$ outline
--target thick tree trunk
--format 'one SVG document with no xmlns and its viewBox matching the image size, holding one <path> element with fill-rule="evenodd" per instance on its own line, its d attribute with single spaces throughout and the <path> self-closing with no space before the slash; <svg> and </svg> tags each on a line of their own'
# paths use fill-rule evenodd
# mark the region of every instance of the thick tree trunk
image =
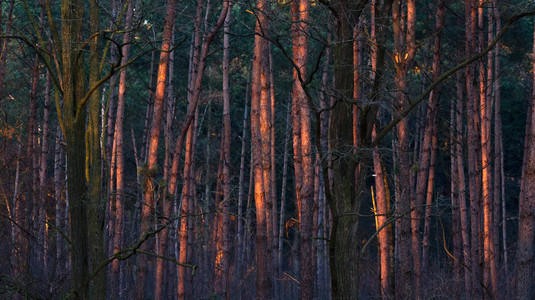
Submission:
<svg viewBox="0 0 535 300">
<path fill-rule="evenodd" d="M 270 110 L 269 85 L 267 81 L 268 61 L 267 41 L 262 37 L 268 25 L 266 13 L 262 11 L 269 8 L 269 1 L 259 0 L 257 4 L 257 20 L 255 28 L 255 38 L 251 85 L 251 132 L 254 180 L 254 196 L 256 211 L 256 261 L 257 265 L 256 292 L 257 300 L 271 299 L 271 283 L 269 262 L 271 257 L 271 243 L 269 239 L 272 234 L 270 210 L 271 197 L 270 173 L 271 169 L 270 154 Z"/>
<path fill-rule="evenodd" d="M 84 69 L 82 65 L 82 60 L 75 60 L 79 52 L 78 47 L 82 43 L 83 21 L 83 1 L 79 0 L 63 1 L 61 11 L 62 23 L 61 27 L 62 37 L 62 60 L 63 76 L 62 80 L 63 94 L 63 110 L 58 112 L 62 120 L 62 125 L 66 143 L 67 167 L 67 187 L 70 222 L 72 277 L 72 286 L 75 299 L 84 299 L 88 297 L 88 288 L 86 283 L 89 267 L 87 204 L 86 181 L 84 172 L 86 148 L 84 144 L 86 115 L 85 107 L 80 102 L 80 97 L 85 94 L 85 86 Z"/>
<path fill-rule="evenodd" d="M 533 280 L 534 240 L 535 232 L 535 136 L 535 123 L 534 119 L 535 103 L 535 92 L 533 92 L 529 106 L 531 112 L 527 117 L 532 119 L 528 121 L 529 126 L 526 131 L 525 144 L 525 152 L 526 150 L 524 165 L 522 172 L 522 177 L 521 196 L 519 200 L 519 229 L 517 257 L 516 279 L 516 299 L 528 299 L 532 298 Z M 535 54 L 535 26 L 534 29 L 534 43 L 533 50 Z M 533 61 L 533 68 L 535 71 L 535 58 Z M 535 86 L 535 74 L 533 80 Z"/>
</svg>

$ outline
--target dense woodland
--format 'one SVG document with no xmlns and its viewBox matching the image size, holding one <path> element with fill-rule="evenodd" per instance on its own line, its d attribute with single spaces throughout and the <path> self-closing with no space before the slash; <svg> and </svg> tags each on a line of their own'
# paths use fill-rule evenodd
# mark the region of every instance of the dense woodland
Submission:
<svg viewBox="0 0 535 300">
<path fill-rule="evenodd" d="M 0 9 L 0 299 L 451 299 L 531 299 L 535 291 L 535 54 L 535 6 L 531 0 L 258 0 L 254 1 L 200 0 L 2 0 Z"/>
</svg>

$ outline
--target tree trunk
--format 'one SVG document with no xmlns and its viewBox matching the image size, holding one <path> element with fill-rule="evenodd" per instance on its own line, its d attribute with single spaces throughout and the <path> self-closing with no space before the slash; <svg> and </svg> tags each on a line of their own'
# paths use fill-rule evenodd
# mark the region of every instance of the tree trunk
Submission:
<svg viewBox="0 0 535 300">
<path fill-rule="evenodd" d="M 501 205 L 501 216 L 495 216 L 498 221 L 501 217 L 501 222 L 503 254 L 503 261 L 504 271 L 503 278 L 505 278 L 505 290 L 508 291 L 508 282 L 507 278 L 509 278 L 508 261 L 508 255 L 506 223 L 507 223 L 506 216 L 505 180 L 504 171 L 504 156 L 503 149 L 502 128 L 501 105 L 501 97 L 500 90 L 501 86 L 500 79 L 500 43 L 498 43 L 494 50 L 494 56 L 495 78 L 494 84 L 495 130 L 495 147 L 494 152 L 496 157 L 495 161 L 494 176 L 494 196 L 495 205 Z M 499 10 L 497 6 L 497 0 L 494 3 L 494 16 L 496 23 L 495 33 L 501 31 L 501 24 Z M 495 230 L 499 230 L 497 227 Z"/>
<path fill-rule="evenodd" d="M 238 212 L 237 229 L 238 261 L 241 262 L 238 269 L 237 274 L 234 278 L 241 280 L 244 271 L 242 265 L 246 265 L 246 248 L 244 227 L 244 223 L 242 219 L 245 218 L 244 211 L 244 199 L 245 195 L 244 188 L 245 169 L 246 147 L 245 137 L 247 132 L 247 123 L 248 109 L 247 98 L 249 94 L 249 81 L 246 88 L 244 103 L 244 111 L 242 127 L 243 128 L 241 136 L 242 143 L 240 159 L 240 169 L 239 173 L 238 194 Z"/>
<path fill-rule="evenodd" d="M 191 191 L 192 190 L 190 186 L 193 184 L 192 172 L 193 154 L 193 144 L 194 126 L 190 126 L 187 134 L 185 154 L 184 169 L 184 183 L 182 189 L 182 201 L 180 213 L 180 228 L 178 233 L 180 246 L 179 255 L 179 263 L 180 263 L 178 271 L 178 299 L 185 299 L 186 295 L 186 277 L 187 277 L 185 264 L 187 263 L 188 253 L 188 222 L 192 222 L 188 216 L 190 212 L 190 198 L 192 198 Z"/>
<path fill-rule="evenodd" d="M 301 299 L 312 299 L 314 290 L 315 258 L 313 254 L 313 213 L 314 169 L 312 151 L 311 121 L 310 112 L 305 93 L 301 85 L 307 79 L 307 71 L 306 64 L 307 60 L 308 42 L 307 31 L 308 9 L 309 5 L 308 0 L 292 1 L 291 9 L 293 22 L 292 29 L 292 49 L 295 66 L 293 73 L 293 84 L 292 97 L 294 116 L 294 137 L 294 151 L 296 158 L 295 179 L 301 183 L 296 185 L 296 191 L 298 202 L 298 210 L 300 234 L 299 240 L 300 254 L 300 273 L 301 277 L 300 286 Z"/>
<path fill-rule="evenodd" d="M 396 155 L 398 159 L 399 173 L 399 190 L 401 198 L 397 199 L 397 204 L 398 213 L 403 215 L 410 212 L 411 219 L 404 216 L 398 221 L 400 228 L 399 251 L 399 280 L 398 297 L 422 299 L 421 272 L 421 259 L 420 255 L 421 249 L 419 238 L 419 220 L 421 216 L 421 209 L 410 194 L 411 163 L 410 161 L 409 130 L 407 118 L 403 118 L 397 125 L 397 144 Z M 393 21 L 395 56 L 395 81 L 396 91 L 395 96 L 397 113 L 401 113 L 408 106 L 408 100 L 406 91 L 407 79 L 407 74 L 416 50 L 415 39 L 415 0 L 406 0 L 407 12 L 404 12 L 404 1 L 396 0 L 393 6 Z M 412 250 L 410 246 L 410 237 L 412 230 Z"/>
<path fill-rule="evenodd" d="M 270 208 L 271 201 L 270 196 L 271 190 L 269 172 L 271 168 L 270 157 L 270 116 L 269 85 L 266 79 L 268 68 L 267 42 L 262 36 L 265 32 L 267 24 L 266 14 L 261 10 L 269 8 L 269 1 L 259 0 L 257 4 L 257 20 L 255 28 L 255 37 L 251 87 L 251 132 L 254 178 L 254 196 L 256 211 L 256 262 L 257 266 L 256 291 L 256 298 L 262 300 L 271 298 L 271 283 L 269 263 L 271 254 L 270 242 L 271 230 Z"/>
<path fill-rule="evenodd" d="M 112 197 L 115 196 L 114 215 L 109 217 L 114 217 L 113 240 L 109 242 L 113 243 L 113 253 L 116 253 L 122 249 L 123 237 L 123 223 L 125 218 L 123 205 L 124 201 L 124 152 L 123 148 L 124 142 L 124 115 L 126 98 L 127 80 L 127 73 L 125 68 L 120 72 L 119 87 L 119 91 L 117 101 L 117 111 L 113 142 L 115 151 L 114 155 L 116 163 L 115 174 L 116 184 L 115 192 Z M 127 9 L 125 24 L 125 33 L 123 39 L 124 46 L 122 48 L 122 59 L 121 64 L 126 63 L 129 59 L 129 54 L 131 38 L 130 31 L 134 8 L 134 4 L 130 2 Z M 119 297 L 124 294 L 121 287 L 122 275 L 121 264 L 119 260 L 114 260 L 111 265 L 111 284 L 110 291 Z"/>
<path fill-rule="evenodd" d="M 428 264 L 428 253 L 429 227 L 433 189 L 434 165 L 433 156 L 436 155 L 436 141 L 438 132 L 436 128 L 438 109 L 438 88 L 430 92 L 429 101 L 425 125 L 425 130 L 422 145 L 423 148 L 419 163 L 419 171 L 417 176 L 416 199 L 416 205 L 420 206 L 424 204 L 424 198 L 426 198 L 425 205 L 426 205 L 425 214 L 424 234 L 422 252 L 422 270 L 427 270 Z M 435 28 L 436 33 L 435 38 L 433 52 L 432 81 L 435 81 L 438 77 L 441 69 L 440 66 L 441 54 L 440 56 L 442 30 L 444 26 L 444 19 L 446 8 L 444 0 L 439 0 L 438 5 L 437 18 Z M 419 220 L 412 220 L 418 228 L 419 226 Z M 413 228 L 413 243 L 415 237 L 414 226 Z M 427 235 L 425 229 L 427 227 Z"/>
<path fill-rule="evenodd" d="M 165 98 L 165 89 L 171 42 L 171 37 L 173 30 L 173 24 L 175 20 L 176 8 L 177 0 L 169 0 L 167 7 L 163 33 L 162 36 L 162 48 L 158 70 L 157 84 L 154 99 L 153 120 L 150 132 L 149 145 L 149 149 L 147 155 L 147 175 L 145 179 L 144 205 L 142 207 L 142 211 L 140 233 L 142 237 L 150 230 L 153 211 L 155 207 L 153 181 L 157 166 L 157 158 L 160 130 L 163 114 L 163 106 Z M 142 299 L 145 294 L 145 281 L 147 276 L 149 260 L 145 254 L 138 257 L 138 266 L 136 282 L 136 299 Z M 145 241 L 139 250 L 151 252 L 154 244 L 150 241 Z"/>
<path fill-rule="evenodd" d="M 533 262 L 535 227 L 535 168 L 535 123 L 533 119 L 535 108 L 535 92 L 533 92 L 529 106 L 531 112 L 527 117 L 532 119 L 528 121 L 529 127 L 526 131 L 525 146 L 525 151 L 527 151 L 527 155 L 525 155 L 524 167 L 522 171 L 522 177 L 521 196 L 519 200 L 519 229 L 517 257 L 516 286 L 516 299 L 529 299 L 532 297 L 533 281 Z M 533 68 L 535 71 L 535 58 L 533 61 Z M 535 36 L 533 50 L 535 54 Z M 535 86 L 535 74 L 533 80 Z M 535 26 L 534 28 L 534 37 L 535 35 Z"/>
<path fill-rule="evenodd" d="M 222 152 L 223 158 L 222 163 L 222 174 L 223 196 L 220 203 L 216 203 L 219 214 L 218 218 L 221 220 L 221 227 L 218 233 L 217 249 L 215 266 L 216 276 L 216 292 L 224 298 L 228 298 L 229 269 L 229 232 L 230 222 L 229 218 L 230 210 L 230 169 L 231 159 L 230 155 L 231 145 L 230 95 L 229 86 L 229 40 L 230 22 L 231 14 L 227 13 L 224 26 L 223 53 L 223 117 Z"/>
<path fill-rule="evenodd" d="M 465 172 L 463 154 L 463 143 L 465 140 L 463 137 L 463 117 L 462 113 L 463 109 L 463 91 L 462 74 L 457 71 L 456 78 L 457 97 L 456 106 L 456 110 L 455 137 L 456 141 L 455 146 L 455 157 L 457 170 L 457 174 L 459 189 L 458 201 L 460 210 L 460 215 L 461 231 L 463 254 L 463 262 L 466 267 L 464 269 L 465 296 L 472 292 L 471 288 L 472 286 L 471 267 L 470 234 L 468 217 L 469 213 L 466 201 L 466 196 L 467 192 L 466 187 Z M 458 56 L 461 56 L 460 50 Z"/>
<path fill-rule="evenodd" d="M 472 288 L 469 290 L 470 296 L 478 298 L 480 294 L 479 273 L 479 196 L 476 171 L 477 167 L 477 146 L 478 140 L 476 124 L 477 121 L 475 117 L 477 104 L 474 82 L 474 70 L 473 66 L 469 66 L 465 69 L 466 91 L 466 98 L 468 102 L 467 109 L 468 153 L 468 177 L 471 215 L 470 219 L 471 227 L 471 254 Z M 465 17 L 466 16 L 465 26 L 466 28 L 465 53 L 465 57 L 471 56 L 475 51 L 475 41 L 474 37 L 476 28 L 476 4 L 472 1 L 466 1 Z"/>
</svg>

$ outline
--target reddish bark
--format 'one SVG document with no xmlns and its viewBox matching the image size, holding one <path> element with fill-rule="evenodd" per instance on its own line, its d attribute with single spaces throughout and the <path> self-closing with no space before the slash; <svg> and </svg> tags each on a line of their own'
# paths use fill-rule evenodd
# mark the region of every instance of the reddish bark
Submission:
<svg viewBox="0 0 535 300">
<path fill-rule="evenodd" d="M 112 218 L 114 218 L 113 239 L 113 253 L 119 252 L 122 248 L 124 213 L 123 206 L 124 196 L 123 198 L 124 188 L 124 153 L 123 149 L 124 137 L 124 116 L 126 97 L 127 73 L 125 68 L 120 72 L 119 92 L 117 102 L 117 110 L 114 134 L 113 147 L 115 151 L 112 156 L 115 158 L 116 163 L 115 176 L 116 180 L 115 198 L 115 204 Z M 133 15 L 134 5 L 130 2 L 128 6 L 125 23 L 125 34 L 123 38 L 122 59 L 121 64 L 127 63 L 129 55 L 131 37 L 130 29 Z M 110 289 L 115 295 L 122 295 L 123 292 L 120 286 L 122 281 L 122 272 L 119 260 L 113 260 L 111 267 L 111 279 L 112 285 Z"/>
<path fill-rule="evenodd" d="M 149 143 L 147 157 L 147 175 L 145 181 L 145 190 L 143 200 L 141 220 L 140 235 L 143 236 L 150 230 L 153 211 L 155 207 L 154 197 L 153 178 L 157 165 L 157 157 L 161 123 L 162 123 L 164 99 L 170 48 L 173 25 L 175 18 L 177 0 L 169 0 L 164 25 L 162 47 L 158 69 L 157 83 L 154 101 L 153 120 L 150 132 Z M 136 297 L 141 300 L 145 294 L 145 278 L 147 278 L 149 258 L 145 255 L 139 255 L 136 285 Z M 143 251 L 153 252 L 153 242 L 147 241 L 139 248 Z"/>
<path fill-rule="evenodd" d="M 269 266 L 270 258 L 271 254 L 269 237 L 271 233 L 269 209 L 270 197 L 270 190 L 269 177 L 268 171 L 271 167 L 271 163 L 269 162 L 270 142 L 269 122 L 270 118 L 266 113 L 270 111 L 269 88 L 267 80 L 267 69 L 268 65 L 267 48 L 267 42 L 262 36 L 265 32 L 267 25 L 267 17 L 263 11 L 269 8 L 269 1 L 263 0 L 258 0 L 257 5 L 257 20 L 255 28 L 256 36 L 255 34 L 254 52 L 251 85 L 251 116 L 252 164 L 254 180 L 254 197 L 256 209 L 256 260 L 257 266 L 256 289 L 256 298 L 262 300 L 271 298 L 271 288 Z"/>
</svg>

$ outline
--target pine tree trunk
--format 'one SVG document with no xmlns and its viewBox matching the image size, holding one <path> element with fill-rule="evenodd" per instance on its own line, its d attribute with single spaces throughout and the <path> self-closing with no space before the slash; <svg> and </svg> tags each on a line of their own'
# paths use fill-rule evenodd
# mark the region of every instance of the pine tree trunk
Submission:
<svg viewBox="0 0 535 300">
<path fill-rule="evenodd" d="M 408 119 L 404 118 L 396 125 L 397 141 L 396 155 L 398 159 L 399 173 L 399 193 L 401 198 L 397 199 L 398 207 L 398 213 L 403 215 L 410 212 L 411 220 L 407 217 L 402 217 L 398 223 L 400 227 L 399 248 L 400 276 L 398 296 L 404 298 L 422 299 L 421 272 L 421 247 L 419 239 L 419 220 L 421 216 L 421 207 L 417 207 L 414 197 L 410 195 L 410 187 L 411 169 Z M 405 14 L 403 2 L 398 0 L 394 1 L 393 10 L 394 45 L 395 49 L 395 81 L 396 91 L 395 96 L 396 102 L 396 110 L 399 114 L 408 106 L 406 89 L 407 81 L 407 73 L 415 53 L 415 2 L 411 0 L 406 0 L 407 10 Z M 412 247 L 410 246 L 411 242 L 411 230 L 412 232 Z M 403 19 L 406 14 L 406 20 Z"/>
<path fill-rule="evenodd" d="M 463 117 L 462 113 L 463 109 L 463 91 L 462 74 L 457 72 L 456 77 L 457 99 L 456 103 L 455 142 L 455 156 L 457 171 L 457 176 L 459 188 L 458 200 L 460 211 L 461 232 L 463 253 L 463 262 L 466 267 L 464 269 L 464 278 L 465 296 L 472 292 L 471 261 L 469 221 L 468 222 L 469 208 L 467 205 L 466 198 L 467 191 L 466 186 L 463 150 L 462 148 L 464 139 L 463 134 Z M 459 56 L 461 56 L 460 51 L 459 52 Z"/>
<path fill-rule="evenodd" d="M 123 148 L 124 142 L 124 119 L 127 84 L 127 72 L 124 68 L 120 73 L 119 84 L 119 91 L 117 99 L 117 111 L 114 134 L 113 144 L 114 154 L 116 165 L 115 171 L 116 187 L 115 192 L 112 197 L 115 198 L 115 209 L 111 218 L 114 218 L 113 239 L 109 242 L 113 244 L 113 253 L 116 253 L 122 249 L 123 237 L 123 225 L 125 217 L 124 205 L 124 152 Z M 129 54 L 131 38 L 130 30 L 133 16 L 134 4 L 130 2 L 127 9 L 125 24 L 125 33 L 123 39 L 124 46 L 122 48 L 122 59 L 121 64 L 126 63 L 129 59 Z M 111 265 L 111 284 L 110 291 L 119 296 L 123 295 L 123 289 L 121 288 L 122 276 L 121 262 L 118 260 L 114 260 Z"/>
<path fill-rule="evenodd" d="M 293 22 L 292 29 L 292 43 L 293 59 L 295 66 L 293 73 L 293 81 L 292 98 L 294 115 L 294 151 L 296 158 L 296 170 L 295 179 L 301 183 L 295 187 L 298 201 L 298 210 L 300 234 L 299 240 L 300 256 L 300 299 L 312 299 L 314 290 L 315 258 L 313 254 L 313 213 L 314 169 L 312 151 L 311 118 L 306 96 L 302 86 L 307 77 L 307 70 L 306 66 L 308 46 L 307 31 L 308 9 L 309 5 L 308 0 L 292 1 L 291 9 Z"/>
<path fill-rule="evenodd" d="M 477 105 L 476 92 L 474 84 L 474 70 L 473 66 L 468 66 L 465 70 L 467 108 L 468 160 L 468 177 L 471 215 L 470 219 L 471 227 L 471 253 L 472 287 L 469 291 L 471 297 L 479 297 L 480 293 L 479 268 L 479 196 L 476 171 L 477 167 L 477 148 L 478 138 L 476 125 L 477 121 L 475 116 L 478 112 L 476 109 Z M 475 40 L 474 36 L 476 33 L 476 4 L 472 1 L 466 1 L 465 17 L 466 36 L 465 44 L 466 42 L 465 57 L 471 56 L 475 51 Z"/>
<path fill-rule="evenodd" d="M 218 204 L 216 202 L 218 214 L 217 218 L 220 219 L 221 226 L 218 230 L 218 240 L 216 243 L 217 247 L 215 271 L 216 275 L 216 293 L 224 298 L 228 298 L 229 269 L 229 232 L 230 222 L 229 218 L 230 210 L 230 169 L 231 159 L 230 155 L 231 145 L 231 131 L 230 108 L 229 73 L 229 41 L 230 19 L 231 15 L 229 12 L 226 17 L 224 26 L 223 55 L 223 113 L 222 156 L 222 175 L 223 197 Z"/>
<path fill-rule="evenodd" d="M 500 50 L 501 44 L 499 43 L 495 47 L 494 54 L 495 78 L 494 85 L 495 129 L 495 147 L 494 151 L 496 158 L 494 172 L 494 187 L 495 205 L 501 205 L 501 216 L 495 216 L 497 220 L 501 220 L 503 259 L 504 272 L 503 276 L 505 284 L 505 290 L 508 291 L 508 282 L 507 278 L 509 278 L 508 261 L 507 233 L 506 226 L 506 209 L 504 163 L 503 143 L 502 132 L 501 101 L 501 95 L 500 91 L 501 87 L 500 78 Z M 499 32 L 501 28 L 500 14 L 497 5 L 497 0 L 494 3 L 494 16 L 496 23 L 495 32 Z M 501 229 L 495 228 L 496 231 Z"/>
<path fill-rule="evenodd" d="M 524 165 L 522 172 L 521 196 L 519 200 L 519 228 L 517 256 L 516 281 L 516 299 L 529 299 L 532 297 L 533 283 L 533 262 L 535 227 L 535 131 L 535 123 L 533 119 L 535 115 L 532 111 L 535 111 L 535 91 L 529 104 L 531 113 L 528 114 L 528 127 L 526 131 L 525 144 L 525 152 L 526 150 Z M 534 43 L 533 50 L 535 54 L 535 26 L 534 29 Z M 533 61 L 533 68 L 535 71 L 535 58 Z M 535 74 L 533 80 L 535 86 Z"/>
<path fill-rule="evenodd" d="M 140 233 L 142 237 L 147 234 L 151 227 L 153 211 L 155 207 L 153 181 L 157 166 L 157 157 L 161 123 L 162 123 L 165 89 L 171 42 L 171 37 L 173 30 L 173 24 L 175 20 L 176 8 L 176 0 L 169 0 L 167 7 L 163 33 L 162 49 L 158 69 L 158 73 L 156 91 L 154 98 L 153 120 L 150 133 L 147 157 L 147 175 L 145 179 L 145 187 L 142 210 Z M 145 294 L 146 279 L 148 271 L 149 258 L 145 255 L 138 256 L 138 266 L 136 282 L 136 299 L 142 299 Z M 153 252 L 154 243 L 151 241 L 145 241 L 139 250 Z"/>
</svg>

